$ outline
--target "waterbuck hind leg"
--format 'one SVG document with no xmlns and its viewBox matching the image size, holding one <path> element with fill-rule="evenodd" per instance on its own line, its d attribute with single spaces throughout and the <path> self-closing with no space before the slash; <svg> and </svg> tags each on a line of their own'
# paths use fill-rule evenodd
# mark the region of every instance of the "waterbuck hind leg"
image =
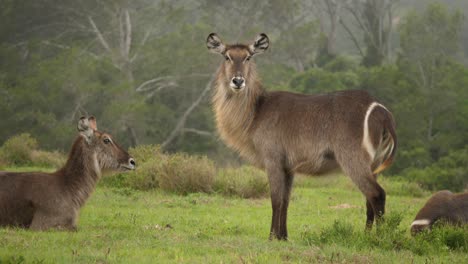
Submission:
<svg viewBox="0 0 468 264">
<path fill-rule="evenodd" d="M 366 224 L 366 229 L 367 231 L 371 230 L 374 220 L 374 216 L 375 216 L 373 207 L 372 206 L 369 200 L 366 199 L 366 213 L 367 217 Z"/>
<path fill-rule="evenodd" d="M 370 230 L 375 219 L 377 224 L 380 223 L 385 212 L 385 206 L 386 194 L 382 187 L 377 183 L 375 175 L 371 172 L 371 162 L 367 159 L 369 159 L 365 154 L 361 155 L 351 155 L 343 156 L 343 152 L 337 155 L 337 160 L 345 174 L 348 175 L 357 186 L 366 198 L 366 213 L 367 217 L 366 222 L 366 229 Z"/>
<path fill-rule="evenodd" d="M 275 239 L 282 240 L 287 240 L 287 227 L 286 225 L 287 211 L 289 199 L 289 194 L 291 189 L 292 183 L 292 177 L 288 180 L 287 174 L 285 173 L 285 169 L 273 163 L 266 166 L 266 170 L 268 175 L 270 189 L 272 208 L 272 219 L 269 240 Z"/>
</svg>

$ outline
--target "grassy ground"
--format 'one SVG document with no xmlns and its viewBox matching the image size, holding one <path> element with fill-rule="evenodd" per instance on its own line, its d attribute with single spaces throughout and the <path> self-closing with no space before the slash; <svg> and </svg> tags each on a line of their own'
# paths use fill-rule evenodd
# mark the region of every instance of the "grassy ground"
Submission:
<svg viewBox="0 0 468 264">
<path fill-rule="evenodd" d="M 414 245 L 425 242 L 410 236 L 408 228 L 416 213 L 428 197 L 393 196 L 389 191 L 387 198 L 387 212 L 391 219 L 401 218 L 400 225 L 393 226 L 388 236 L 375 235 L 375 228 L 370 235 L 364 233 L 365 208 L 363 197 L 345 177 L 299 179 L 293 193 L 288 219 L 290 242 L 268 241 L 271 212 L 269 199 L 251 199 L 229 198 L 214 194 L 192 194 L 182 196 L 159 191 L 142 192 L 124 188 L 117 189 L 99 186 L 81 212 L 78 232 L 61 232 L 57 231 L 37 232 L 7 228 L 0 229 L 0 263 L 217 263 L 277 263 L 281 262 L 302 263 L 318 262 L 333 263 L 466 263 L 468 256 L 466 247 L 451 249 L 444 245 L 419 248 Z M 392 189 L 392 182 L 385 180 L 386 189 Z"/>
</svg>

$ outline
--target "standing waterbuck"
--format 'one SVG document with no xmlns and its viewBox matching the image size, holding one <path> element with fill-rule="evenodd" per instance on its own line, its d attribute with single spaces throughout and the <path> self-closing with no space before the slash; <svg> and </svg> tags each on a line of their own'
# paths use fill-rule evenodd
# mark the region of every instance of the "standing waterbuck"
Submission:
<svg viewBox="0 0 468 264">
<path fill-rule="evenodd" d="M 267 171 L 270 187 L 272 207 L 272 216 L 270 239 L 287 239 L 287 213 L 294 173 L 315 174 L 323 174 L 340 167 L 352 180 L 366 197 L 367 217 L 366 227 L 371 229 L 375 215 L 378 220 L 385 212 L 385 192 L 376 180 L 376 175 L 391 164 L 395 154 L 397 142 L 392 114 L 365 91 L 345 91 L 316 95 L 309 95 L 286 92 L 269 92 L 264 89 L 257 75 L 252 57 L 265 51 L 269 46 L 269 38 L 264 34 L 259 34 L 251 45 L 238 44 L 230 45 L 223 43 L 216 33 L 211 33 L 207 39 L 207 46 L 210 51 L 221 54 L 224 58 L 217 72 L 214 88 L 213 105 L 218 130 L 222 139 L 243 157 L 255 165 Z"/>
<path fill-rule="evenodd" d="M 411 233 L 414 235 L 426 229 L 430 229 L 435 222 L 440 220 L 452 225 L 468 225 L 468 193 L 463 193 L 455 194 L 447 190 L 441 191 L 434 194 L 419 211 L 411 225 Z"/>
<path fill-rule="evenodd" d="M 110 170 L 133 170 L 135 166 L 135 161 L 128 153 L 115 143 L 110 135 L 97 130 L 96 121 L 94 117 L 87 118 L 83 117 L 78 122 L 79 135 L 73 145 L 65 166 L 53 173 L 29 172 L 16 173 L 10 172 L 0 172 L 0 226 L 14 226 L 42 230 L 53 228 L 71 230 L 75 230 L 79 211 L 93 191 L 103 171 Z"/>
</svg>

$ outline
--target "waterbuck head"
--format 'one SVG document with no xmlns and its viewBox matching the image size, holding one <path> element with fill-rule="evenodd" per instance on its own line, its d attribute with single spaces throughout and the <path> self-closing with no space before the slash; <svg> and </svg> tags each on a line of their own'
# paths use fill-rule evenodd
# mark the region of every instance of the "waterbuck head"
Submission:
<svg viewBox="0 0 468 264">
<path fill-rule="evenodd" d="M 95 169 L 99 171 L 104 170 L 131 170 L 135 169 L 136 164 L 134 159 L 112 139 L 111 135 L 97 130 L 96 118 L 92 116 L 88 118 L 82 116 L 78 122 L 78 131 L 85 141 L 87 146 L 87 150 L 93 156 Z"/>
<path fill-rule="evenodd" d="M 254 55 L 262 53 L 269 48 L 269 40 L 266 34 L 262 33 L 258 35 L 253 43 L 249 45 L 241 44 L 224 44 L 216 33 L 211 33 L 207 38 L 206 46 L 212 52 L 221 54 L 225 60 L 220 69 L 224 72 L 224 78 L 225 86 L 230 88 L 234 92 L 239 92 L 241 91 L 250 85 L 249 81 L 251 81 L 249 77 L 254 70 L 254 66 L 251 59 Z"/>
</svg>

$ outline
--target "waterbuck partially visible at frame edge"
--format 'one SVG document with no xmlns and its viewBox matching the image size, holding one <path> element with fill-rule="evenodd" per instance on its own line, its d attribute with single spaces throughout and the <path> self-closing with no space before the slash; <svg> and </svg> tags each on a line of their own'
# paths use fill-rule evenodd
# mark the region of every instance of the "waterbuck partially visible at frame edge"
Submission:
<svg viewBox="0 0 468 264">
<path fill-rule="evenodd" d="M 76 230 L 76 224 L 79 211 L 93 191 L 103 171 L 110 170 L 133 170 L 135 166 L 135 161 L 129 154 L 114 142 L 110 135 L 97 130 L 96 119 L 92 117 L 88 118 L 82 117 L 78 123 L 79 135 L 73 145 L 66 163 L 64 167 L 53 173 L 29 172 L 0 172 L 0 226 L 12 226 L 42 230 L 53 228 L 69 230 Z"/>
<path fill-rule="evenodd" d="M 272 207 L 272 216 L 270 239 L 287 240 L 287 213 L 294 173 L 315 174 L 323 174 L 340 167 L 345 174 L 349 176 L 366 197 L 367 217 L 366 228 L 371 228 L 375 218 L 380 219 L 385 210 L 385 192 L 376 180 L 376 175 L 392 163 L 396 150 L 397 143 L 394 120 L 389 110 L 364 91 L 345 91 L 316 95 L 309 95 L 278 91 L 269 92 L 264 89 L 257 75 L 252 57 L 265 51 L 269 46 L 269 38 L 264 34 L 259 34 L 251 45 L 237 44 L 224 44 L 216 33 L 211 33 L 207 39 L 207 46 L 210 51 L 221 54 L 224 58 L 217 72 L 212 100 L 218 130 L 222 139 L 248 161 L 267 172 L 270 186 Z"/>
<path fill-rule="evenodd" d="M 411 233 L 414 235 L 426 229 L 430 229 L 436 221 L 440 220 L 452 225 L 468 225 L 468 193 L 463 193 L 455 194 L 447 190 L 436 192 L 430 199 L 429 199 L 420 211 L 419 211 L 411 225 Z"/>
</svg>

